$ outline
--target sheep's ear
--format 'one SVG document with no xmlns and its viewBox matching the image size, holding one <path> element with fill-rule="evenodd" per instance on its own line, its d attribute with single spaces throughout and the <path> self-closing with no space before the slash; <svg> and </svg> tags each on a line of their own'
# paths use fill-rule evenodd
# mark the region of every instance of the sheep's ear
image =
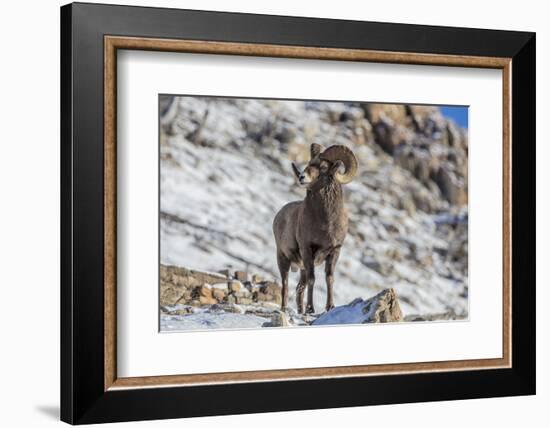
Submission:
<svg viewBox="0 0 550 428">
<path fill-rule="evenodd" d="M 310 147 L 310 155 L 311 159 L 312 159 L 321 153 L 322 149 L 322 146 L 316 143 L 312 143 Z"/>
</svg>

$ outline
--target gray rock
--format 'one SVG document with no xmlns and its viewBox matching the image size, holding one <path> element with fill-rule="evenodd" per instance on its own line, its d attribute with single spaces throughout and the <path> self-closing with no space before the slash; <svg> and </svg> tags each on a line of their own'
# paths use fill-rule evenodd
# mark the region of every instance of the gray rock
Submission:
<svg viewBox="0 0 550 428">
<path fill-rule="evenodd" d="M 287 314 L 281 311 L 276 311 L 272 314 L 271 318 L 271 322 L 264 324 L 264 327 L 286 327 L 290 326 Z"/>
</svg>

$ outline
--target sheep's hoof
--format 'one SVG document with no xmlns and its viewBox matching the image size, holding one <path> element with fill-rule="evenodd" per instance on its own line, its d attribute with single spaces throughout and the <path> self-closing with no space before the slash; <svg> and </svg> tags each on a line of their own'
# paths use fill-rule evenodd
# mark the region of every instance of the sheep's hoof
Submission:
<svg viewBox="0 0 550 428">
<path fill-rule="evenodd" d="M 328 305 L 327 305 L 325 309 L 326 309 L 326 312 L 328 312 L 333 309 L 334 309 L 335 306 L 332 304 Z"/>
<path fill-rule="evenodd" d="M 306 310 L 306 314 L 311 314 L 315 313 L 315 309 L 314 309 L 313 305 L 307 305 Z"/>
</svg>

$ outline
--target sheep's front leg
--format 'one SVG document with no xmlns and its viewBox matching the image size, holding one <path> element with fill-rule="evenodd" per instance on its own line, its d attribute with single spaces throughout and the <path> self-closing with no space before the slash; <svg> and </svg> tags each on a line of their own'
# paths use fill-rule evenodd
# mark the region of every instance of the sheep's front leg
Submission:
<svg viewBox="0 0 550 428">
<path fill-rule="evenodd" d="M 305 276 L 307 288 L 307 301 L 306 312 L 307 314 L 315 312 L 313 301 L 313 290 L 315 281 L 314 262 L 314 256 L 311 248 L 304 248 L 303 250 L 301 249 L 303 263 L 304 263 Z"/>
<path fill-rule="evenodd" d="M 306 273 L 304 269 L 300 269 L 300 279 L 298 284 L 296 288 L 296 300 L 297 310 L 299 314 L 303 314 L 303 301 L 304 293 L 306 286 Z"/>
<path fill-rule="evenodd" d="M 333 290 L 334 278 L 334 272 L 337 260 L 340 252 L 340 248 L 336 248 L 333 252 L 329 254 L 326 260 L 325 265 L 325 269 L 327 292 L 327 299 L 325 308 L 327 312 L 334 308 Z"/>
<path fill-rule="evenodd" d="M 277 259 L 278 265 L 281 277 L 282 286 L 282 290 L 281 311 L 285 311 L 288 304 L 288 275 L 291 263 L 290 260 L 280 253 L 277 253 Z"/>
</svg>

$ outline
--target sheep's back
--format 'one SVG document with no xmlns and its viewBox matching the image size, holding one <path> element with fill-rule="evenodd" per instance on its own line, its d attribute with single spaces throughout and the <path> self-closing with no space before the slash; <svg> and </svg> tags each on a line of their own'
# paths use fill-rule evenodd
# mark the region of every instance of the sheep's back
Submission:
<svg viewBox="0 0 550 428">
<path fill-rule="evenodd" d="M 288 254 L 297 248 L 296 235 L 296 231 L 298 215 L 302 205 L 302 201 L 294 201 L 283 206 L 276 215 L 273 222 L 273 231 L 276 243 L 278 249 L 283 251 L 283 253 Z"/>
</svg>

